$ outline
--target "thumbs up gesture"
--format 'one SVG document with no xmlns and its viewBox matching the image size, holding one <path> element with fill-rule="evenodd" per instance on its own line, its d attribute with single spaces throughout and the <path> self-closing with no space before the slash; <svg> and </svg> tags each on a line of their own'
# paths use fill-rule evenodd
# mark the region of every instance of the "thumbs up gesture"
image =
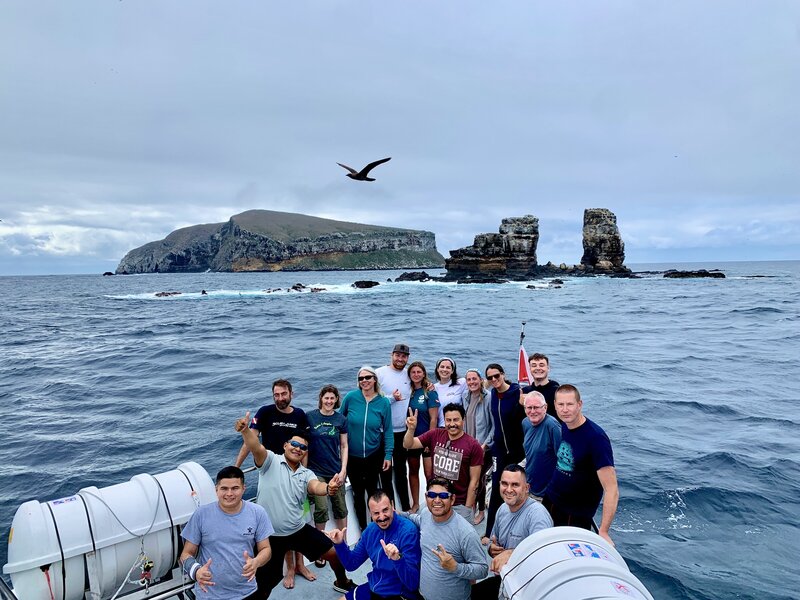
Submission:
<svg viewBox="0 0 800 600">
<path fill-rule="evenodd" d="M 244 560 L 244 564 L 242 572 L 242 576 L 246 578 L 248 582 L 253 580 L 255 577 L 257 568 L 258 568 L 254 557 L 250 557 L 248 552 L 244 550 L 243 554 Z"/>
<path fill-rule="evenodd" d="M 249 427 L 250 421 L 250 413 L 251 412 L 247 411 L 244 417 L 236 420 L 234 426 L 235 430 L 240 433 Z"/>
</svg>

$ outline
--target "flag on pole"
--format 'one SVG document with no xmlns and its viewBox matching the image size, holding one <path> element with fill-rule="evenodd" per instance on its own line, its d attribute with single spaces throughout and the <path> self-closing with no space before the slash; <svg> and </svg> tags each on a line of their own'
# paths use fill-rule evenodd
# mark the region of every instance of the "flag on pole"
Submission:
<svg viewBox="0 0 800 600">
<path fill-rule="evenodd" d="M 528 356 L 521 342 L 519 351 L 518 374 L 518 383 L 529 385 L 534 381 L 529 367 Z"/>
</svg>

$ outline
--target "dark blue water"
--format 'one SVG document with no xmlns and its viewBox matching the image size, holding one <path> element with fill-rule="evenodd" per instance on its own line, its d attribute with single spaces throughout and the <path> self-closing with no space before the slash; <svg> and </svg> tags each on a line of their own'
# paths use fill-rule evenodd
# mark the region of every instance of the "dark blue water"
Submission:
<svg viewBox="0 0 800 600">
<path fill-rule="evenodd" d="M 526 289 L 524 284 L 465 286 L 438 284 L 384 284 L 369 291 L 347 287 L 355 279 L 385 280 L 396 272 L 336 273 L 0 277 L 0 525 L 5 535 L 17 506 L 27 499 L 57 499 L 86 486 L 119 483 L 140 472 L 159 473 L 194 459 L 213 472 L 234 459 L 241 440 L 231 429 L 234 419 L 270 400 L 270 381 L 286 376 L 295 383 L 297 405 L 311 408 L 320 385 L 331 382 L 346 390 L 354 388 L 357 366 L 384 364 L 395 341 L 408 341 L 416 358 L 431 366 L 442 355 L 454 356 L 461 371 L 497 360 L 514 372 L 520 323 L 527 320 L 526 349 L 550 355 L 553 379 L 577 384 L 583 392 L 585 412 L 607 430 L 614 446 L 622 499 L 612 534 L 631 567 L 657 598 L 751 599 L 799 597 L 800 577 L 796 567 L 800 508 L 800 262 L 691 264 L 725 270 L 725 280 L 567 279 L 562 289 Z M 296 282 L 329 287 L 325 293 L 262 293 L 265 288 L 286 287 Z M 187 293 L 174 298 L 154 298 L 154 292 L 177 289 Z"/>
</svg>

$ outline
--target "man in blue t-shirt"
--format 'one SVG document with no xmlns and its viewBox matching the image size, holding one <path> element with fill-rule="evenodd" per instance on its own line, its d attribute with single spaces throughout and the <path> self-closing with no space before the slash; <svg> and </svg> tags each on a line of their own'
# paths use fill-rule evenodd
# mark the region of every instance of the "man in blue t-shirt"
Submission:
<svg viewBox="0 0 800 600">
<path fill-rule="evenodd" d="M 522 421 L 522 427 L 524 434 L 524 445 L 526 457 L 526 464 L 525 468 L 531 496 L 537 501 L 541 501 L 545 490 L 552 476 L 556 461 L 556 454 L 561 442 L 561 424 L 554 418 L 547 413 L 548 405 L 543 395 L 539 392 L 533 391 L 523 396 L 525 413 L 527 418 Z"/>
<path fill-rule="evenodd" d="M 560 385 L 555 397 L 556 408 L 562 421 L 562 440 L 558 450 L 556 468 L 545 492 L 543 503 L 550 513 L 556 526 L 569 525 L 591 529 L 593 518 L 602 498 L 603 502 L 602 519 L 597 533 L 613 545 L 609 532 L 618 504 L 619 494 L 611 444 L 604 430 L 582 414 L 582 401 L 578 390 L 573 384 Z"/>
<path fill-rule="evenodd" d="M 193 513 L 181 534 L 184 539 L 184 547 L 180 558 L 185 575 L 195 582 L 195 595 L 206 600 L 250 600 L 256 597 L 256 570 L 269 562 L 271 555 L 269 537 L 273 532 L 272 524 L 264 508 L 256 504 L 242 501 L 245 486 L 243 473 L 238 467 L 224 467 L 216 476 L 216 491 L 219 502 L 201 506 Z M 256 554 L 250 557 L 255 546 Z"/>
</svg>

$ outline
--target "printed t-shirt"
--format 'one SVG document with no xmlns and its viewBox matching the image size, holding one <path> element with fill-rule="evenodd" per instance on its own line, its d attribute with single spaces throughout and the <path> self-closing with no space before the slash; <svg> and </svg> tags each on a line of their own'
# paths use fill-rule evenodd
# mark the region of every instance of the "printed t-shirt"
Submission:
<svg viewBox="0 0 800 600">
<path fill-rule="evenodd" d="M 295 430 L 308 428 L 308 423 L 305 413 L 302 409 L 294 407 L 291 413 L 281 413 L 274 404 L 259 408 L 249 427 L 258 431 L 261 435 L 261 441 L 264 446 L 268 450 L 277 454 L 284 454 L 283 446 L 294 434 Z"/>
<path fill-rule="evenodd" d="M 391 364 L 377 368 L 376 372 L 382 393 L 391 401 L 392 423 L 393 432 L 404 432 L 406 429 L 405 421 L 407 414 L 411 389 L 411 383 L 406 369 L 396 370 Z M 402 398 L 399 402 L 392 397 L 395 389 L 399 390 Z"/>
<path fill-rule="evenodd" d="M 439 397 L 440 406 L 443 408 L 451 403 L 462 405 L 462 396 L 466 389 L 466 382 L 464 378 L 459 378 L 456 384 L 451 384 L 449 381 L 445 383 L 435 383 L 434 385 Z M 442 410 L 440 409 L 438 417 L 438 426 L 441 427 L 444 425 L 444 415 Z"/>
<path fill-rule="evenodd" d="M 341 471 L 342 462 L 341 451 L 341 434 L 347 434 L 347 420 L 341 413 L 335 412 L 329 416 L 324 415 L 317 409 L 311 411 L 306 414 L 312 438 L 310 443 L 308 455 L 308 467 L 318 476 L 329 478 Z"/>
<path fill-rule="evenodd" d="M 443 477 L 453 482 L 454 491 L 456 499 L 455 504 L 460 505 L 465 504 L 470 480 L 470 467 L 483 465 L 484 453 L 480 444 L 471 436 L 464 434 L 456 440 L 450 440 L 446 430 L 437 428 L 430 430 L 418 437 L 424 449 L 432 450 L 434 475 Z"/>
<path fill-rule="evenodd" d="M 592 518 L 596 512 L 603 494 L 603 489 L 597 474 L 598 469 L 608 466 L 614 466 L 613 454 L 610 441 L 603 429 L 587 418 L 581 426 L 571 430 L 562 423 L 562 440 L 557 453 L 556 467 L 545 494 L 557 508 L 570 514 Z"/>
<path fill-rule="evenodd" d="M 413 391 L 408 407 L 411 410 L 417 410 L 418 420 L 415 435 L 418 436 L 426 432 L 430 429 L 430 415 L 428 411 L 431 408 L 438 408 L 441 412 L 441 407 L 438 398 L 438 393 L 434 390 L 427 392 L 427 399 L 425 396 L 425 390 L 418 388 Z"/>
</svg>

